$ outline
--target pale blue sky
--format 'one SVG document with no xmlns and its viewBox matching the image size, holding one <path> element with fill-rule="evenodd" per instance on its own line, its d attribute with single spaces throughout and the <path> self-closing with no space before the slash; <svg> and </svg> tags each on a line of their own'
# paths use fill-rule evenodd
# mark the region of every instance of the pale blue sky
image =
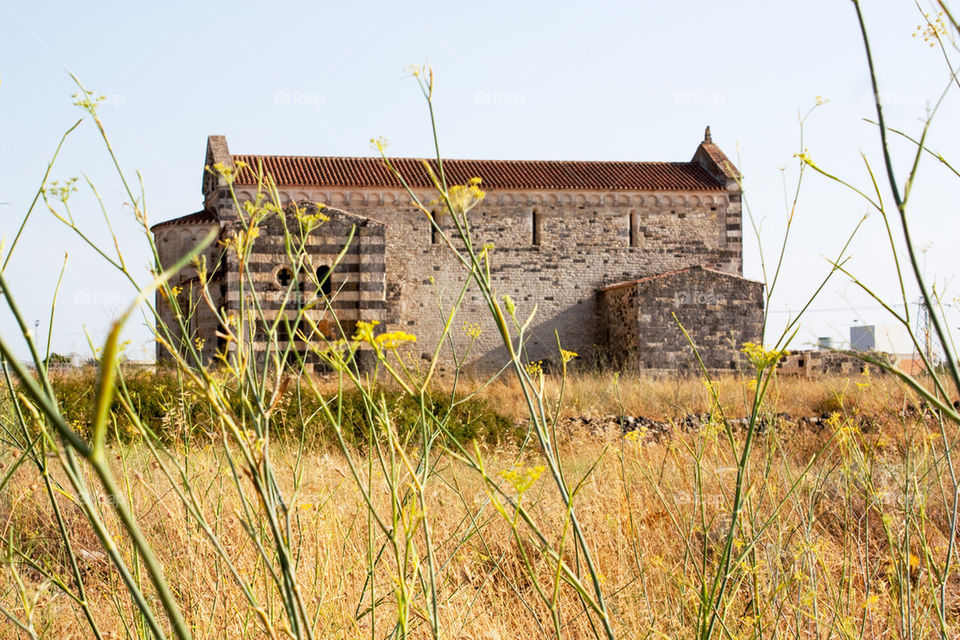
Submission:
<svg viewBox="0 0 960 640">
<path fill-rule="evenodd" d="M 874 116 L 864 56 L 852 4 L 841 0 L 687 2 L 393 2 L 389 3 L 249 2 L 0 2 L 0 233 L 10 242 L 62 132 L 83 114 L 72 105 L 70 71 L 107 99 L 100 112 L 124 169 L 144 176 L 150 218 L 155 222 L 198 210 L 206 135 L 224 133 L 234 153 L 330 155 L 370 155 L 369 138 L 383 135 L 396 155 L 428 156 L 433 151 L 423 101 L 403 67 L 428 60 L 437 71 L 437 105 L 443 154 L 449 157 L 528 159 L 689 160 L 709 123 L 715 141 L 740 164 L 754 217 L 763 221 L 762 242 L 773 253 L 784 225 L 784 177 L 790 186 L 796 179 L 797 114 L 813 105 L 818 95 L 830 100 L 808 120 L 805 145 L 818 163 L 866 185 L 860 150 L 878 163 L 875 130 L 861 118 Z M 97 343 L 134 293 L 41 208 L 36 210 L 6 274 L 27 318 L 46 332 L 50 301 L 65 250 L 69 259 L 55 322 L 53 351 L 87 353 L 85 329 Z M 865 2 L 892 124 L 916 132 L 928 101 L 936 98 L 947 82 L 939 52 L 910 37 L 920 19 L 911 1 Z M 827 181 L 809 173 L 801 198 L 774 317 L 779 322 L 803 302 L 867 206 Z M 929 273 L 956 295 L 957 186 L 928 158 L 915 189 L 914 231 Z M 52 173 L 54 180 L 85 174 L 95 182 L 115 220 L 129 262 L 145 281 L 148 254 L 90 121 L 72 135 Z M 843 339 L 851 322 L 888 323 L 882 312 L 842 276 L 828 285 L 797 337 L 800 344 L 827 334 Z M 851 269 L 889 298 L 898 294 L 880 219 L 872 216 L 853 245 Z M 937 149 L 950 158 L 960 159 L 957 95 L 949 97 L 930 135 Z M 77 220 L 103 241 L 103 219 L 86 189 L 71 200 Z M 128 330 L 131 358 L 153 357 L 148 330 L 135 318 Z M 760 262 L 754 238 L 747 232 L 746 276 L 761 279 Z M 2 314 L 0 331 L 11 336 L 12 321 Z"/>
</svg>

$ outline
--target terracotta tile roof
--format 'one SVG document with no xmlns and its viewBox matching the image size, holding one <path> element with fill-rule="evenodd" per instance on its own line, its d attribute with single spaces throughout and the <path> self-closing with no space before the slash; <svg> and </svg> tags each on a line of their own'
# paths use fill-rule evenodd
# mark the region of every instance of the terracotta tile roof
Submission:
<svg viewBox="0 0 960 640">
<path fill-rule="evenodd" d="M 151 227 L 151 231 L 168 226 L 179 225 L 214 223 L 219 220 L 216 214 L 213 210 L 207 209 L 158 223 Z"/>
<path fill-rule="evenodd" d="M 710 158 L 720 171 L 722 171 L 727 178 L 734 180 L 742 178 L 742 174 L 717 145 L 710 142 L 705 142 L 701 144 L 701 148 Z"/>
<path fill-rule="evenodd" d="M 695 162 L 634 162 L 472 160 L 452 159 L 443 162 L 448 184 L 464 184 L 472 177 L 482 177 L 482 188 L 490 190 L 503 189 L 588 190 L 593 191 L 719 191 L 724 187 L 703 168 Z M 256 185 L 256 173 L 261 162 L 265 173 L 270 174 L 279 186 L 327 186 L 396 188 L 400 186 L 379 157 L 322 157 L 233 155 L 234 162 L 241 161 L 249 166 L 239 171 L 236 185 Z M 390 159 L 415 189 L 433 187 L 420 159 L 409 158 Z"/>
</svg>

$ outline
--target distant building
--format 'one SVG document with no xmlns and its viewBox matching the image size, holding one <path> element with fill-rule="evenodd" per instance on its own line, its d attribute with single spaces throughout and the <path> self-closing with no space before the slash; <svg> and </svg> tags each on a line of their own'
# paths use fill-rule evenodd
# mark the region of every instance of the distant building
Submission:
<svg viewBox="0 0 960 640">
<path fill-rule="evenodd" d="M 916 354 L 894 354 L 895 366 L 910 375 L 915 376 L 924 373 L 926 369 L 922 358 Z"/>
<path fill-rule="evenodd" d="M 871 351 L 876 349 L 876 329 L 874 325 L 855 325 L 850 327 L 850 348 L 855 351 Z"/>
<path fill-rule="evenodd" d="M 818 349 L 824 350 L 828 350 L 840 348 L 840 343 L 834 338 L 830 336 L 825 336 L 817 338 L 817 343 Z"/>
</svg>

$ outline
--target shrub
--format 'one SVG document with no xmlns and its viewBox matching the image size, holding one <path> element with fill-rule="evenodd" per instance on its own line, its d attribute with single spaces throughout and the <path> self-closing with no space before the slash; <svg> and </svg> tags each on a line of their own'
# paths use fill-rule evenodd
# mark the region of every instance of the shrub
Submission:
<svg viewBox="0 0 960 640">
<path fill-rule="evenodd" d="M 123 380 L 133 407 L 140 420 L 164 443 L 186 442 L 196 437 L 210 435 L 210 421 L 206 420 L 204 401 L 184 388 L 175 370 L 166 368 L 144 369 L 130 367 L 125 373 Z M 451 399 L 448 393 L 430 392 L 426 406 L 437 416 L 449 416 L 444 439 L 453 438 L 463 442 L 474 440 L 491 445 L 515 440 L 522 435 L 512 420 L 495 410 L 487 400 L 470 396 Z M 302 439 L 311 447 L 322 447 L 334 441 L 332 426 L 320 417 L 319 400 L 306 390 L 292 386 L 284 392 L 278 410 L 271 421 L 272 435 L 279 440 Z M 95 368 L 83 368 L 51 374 L 52 386 L 64 417 L 87 438 L 94 406 Z M 354 389 L 330 394 L 327 400 L 335 414 L 342 416 L 341 427 L 349 442 L 359 445 L 367 442 L 370 420 L 363 395 Z M 407 440 L 422 421 L 419 400 L 394 389 L 384 389 L 381 396 L 388 409 L 392 427 L 402 440 Z M 116 427 L 115 434 L 125 441 L 137 438 L 138 432 L 116 397 L 111 408 L 111 416 Z M 240 414 L 240 399 L 230 390 L 233 409 Z"/>
</svg>

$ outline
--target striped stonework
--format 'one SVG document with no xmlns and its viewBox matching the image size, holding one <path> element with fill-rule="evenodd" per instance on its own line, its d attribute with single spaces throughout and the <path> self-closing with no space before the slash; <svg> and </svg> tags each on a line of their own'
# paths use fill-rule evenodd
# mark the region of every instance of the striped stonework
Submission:
<svg viewBox="0 0 960 640">
<path fill-rule="evenodd" d="M 261 233 L 255 242 L 247 267 L 247 282 L 245 288 L 249 291 L 251 281 L 268 326 L 282 313 L 291 323 L 301 312 L 321 328 L 326 339 L 333 340 L 352 337 L 358 320 L 383 322 L 385 283 L 384 244 L 385 232 L 383 224 L 326 207 L 322 212 L 328 219 L 304 238 L 298 232 L 299 224 L 294 214 L 286 215 L 287 229 L 291 231 L 291 243 L 302 247 L 302 254 L 285 248 L 283 223 L 279 216 L 268 218 L 261 226 Z M 260 355 L 267 347 L 268 335 L 262 330 L 253 339 L 254 352 Z M 228 288 L 227 305 L 230 310 L 239 309 L 239 287 Z M 286 343 L 287 331 L 282 327 L 277 334 L 282 346 Z M 306 354 L 306 345 L 297 340 L 294 347 Z M 328 285 L 320 282 L 329 268 Z M 307 213 L 319 211 L 316 206 L 306 206 Z M 297 329 L 307 331 L 308 324 L 304 323 Z M 312 342 L 323 343 L 317 335 Z"/>
</svg>

